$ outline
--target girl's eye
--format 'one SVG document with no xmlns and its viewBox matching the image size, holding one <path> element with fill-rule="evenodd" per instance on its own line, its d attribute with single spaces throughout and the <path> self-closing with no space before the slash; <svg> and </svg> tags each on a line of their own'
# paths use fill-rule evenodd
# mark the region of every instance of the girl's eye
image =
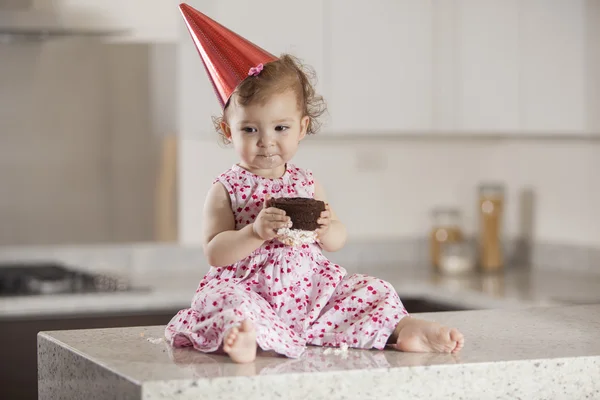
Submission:
<svg viewBox="0 0 600 400">
<path fill-rule="evenodd" d="M 280 126 L 276 126 L 275 130 L 278 131 L 284 131 L 290 128 L 288 126 L 278 125 Z"/>
<path fill-rule="evenodd" d="M 253 133 L 257 131 L 255 128 L 249 127 L 246 127 L 242 128 L 242 131 L 248 133 Z"/>
</svg>

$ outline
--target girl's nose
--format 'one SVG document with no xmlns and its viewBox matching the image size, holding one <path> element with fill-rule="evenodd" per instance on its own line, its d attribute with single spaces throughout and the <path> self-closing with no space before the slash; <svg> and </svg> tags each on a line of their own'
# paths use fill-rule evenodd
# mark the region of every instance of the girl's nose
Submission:
<svg viewBox="0 0 600 400">
<path fill-rule="evenodd" d="M 268 147 L 272 145 L 274 141 L 273 138 L 273 136 L 267 133 L 263 134 L 261 134 L 259 138 L 258 145 L 262 147 Z"/>
</svg>

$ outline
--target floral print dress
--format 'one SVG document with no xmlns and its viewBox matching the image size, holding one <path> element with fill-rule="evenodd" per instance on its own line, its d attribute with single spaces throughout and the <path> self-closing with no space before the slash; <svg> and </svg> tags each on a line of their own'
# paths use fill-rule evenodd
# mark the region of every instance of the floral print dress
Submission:
<svg viewBox="0 0 600 400">
<path fill-rule="evenodd" d="M 252 320 L 256 329 L 258 346 L 265 351 L 271 350 L 291 358 L 297 358 L 302 355 L 307 345 L 338 347 L 345 343 L 348 347 L 368 349 L 383 349 L 398 322 L 408 314 L 393 287 L 385 281 L 361 274 L 348 275 L 345 269 L 329 261 L 316 243 L 299 247 L 287 246 L 275 239 L 264 244 L 245 259 L 226 267 L 212 267 L 200 282 L 189 308 L 181 310 L 174 316 L 165 329 L 165 337 L 173 347 L 191 346 L 202 352 L 214 352 L 221 346 L 226 332 L 246 319 Z M 261 209 L 266 195 L 273 197 L 314 197 L 314 180 L 310 171 L 288 164 L 284 174 L 279 180 L 260 177 L 235 164 L 213 182 L 222 184 L 229 194 L 238 230 L 253 222 Z"/>
</svg>

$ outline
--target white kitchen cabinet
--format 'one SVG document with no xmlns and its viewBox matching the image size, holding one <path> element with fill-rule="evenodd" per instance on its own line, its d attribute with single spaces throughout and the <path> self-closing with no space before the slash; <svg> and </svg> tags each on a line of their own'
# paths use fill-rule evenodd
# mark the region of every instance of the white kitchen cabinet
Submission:
<svg viewBox="0 0 600 400">
<path fill-rule="evenodd" d="M 600 2 L 593 0 L 450 0 L 446 1 L 374 0 L 310 0 L 306 2 L 283 2 L 275 0 L 257 0 L 253 2 L 225 2 L 191 0 L 190 4 L 200 9 L 211 9 L 211 16 L 226 26 L 275 54 L 291 52 L 316 69 L 318 81 L 317 90 L 325 96 L 329 111 L 323 131 L 331 135 L 356 135 L 442 132 L 480 134 L 575 134 L 600 132 L 600 67 Z M 214 95 L 207 83 L 206 99 Z M 200 74 L 205 72 L 197 66 L 193 67 Z M 188 52 L 189 46 L 180 50 Z"/>
<path fill-rule="evenodd" d="M 452 0 L 441 2 L 436 2 L 432 14 L 433 28 L 433 131 L 437 132 L 481 134 L 514 131 L 519 128 L 519 36 L 518 32 L 519 10 L 518 0 Z"/>
<path fill-rule="evenodd" d="M 458 103 L 455 98 L 458 82 L 457 78 L 458 74 L 457 52 L 455 48 L 456 38 L 456 8 L 453 1 L 436 2 L 432 10 L 432 80 L 431 84 L 432 96 L 432 130 L 437 132 L 445 130 L 455 130 L 457 126 L 457 117 Z"/>
<path fill-rule="evenodd" d="M 521 65 L 520 88 L 522 121 L 521 126 L 522 131 L 534 133 L 553 133 L 562 134 L 583 133 L 588 132 L 586 80 L 590 78 L 587 73 L 587 59 L 586 55 L 587 39 L 593 40 L 598 45 L 600 38 L 586 37 L 586 0 L 522 0 L 521 5 L 521 42 L 520 55 Z M 600 71 L 588 71 L 597 75 Z"/>
<path fill-rule="evenodd" d="M 586 6 L 587 44 L 586 48 L 587 60 L 586 82 L 588 97 L 587 111 L 589 132 L 596 137 L 600 137 L 600 1 L 594 0 L 588 0 Z M 598 160 L 600 160 L 600 151 L 598 155 Z"/>
<path fill-rule="evenodd" d="M 299 2 L 295 2 L 276 0 L 256 0 L 252 1 L 237 1 L 233 2 L 219 1 L 215 3 L 215 17 L 218 22 L 278 57 L 283 53 L 290 53 L 315 70 L 319 81 L 317 89 L 322 91 L 323 79 L 323 29 L 324 25 L 321 0 L 307 0 Z"/>
<path fill-rule="evenodd" d="M 325 0 L 325 41 L 326 93 L 331 120 L 326 130 L 333 134 L 356 134 L 412 132 L 430 130 L 432 125 L 432 1 L 388 0 Z"/>
<path fill-rule="evenodd" d="M 176 43 L 178 39 L 178 27 L 181 19 L 178 6 L 181 1 L 169 0 L 130 0 L 126 1 L 116 0 L 56 0 L 56 11 L 61 13 L 64 19 L 79 25 L 85 25 L 97 27 L 118 29 L 128 31 L 123 34 L 109 38 L 108 42 L 141 43 Z"/>
<path fill-rule="evenodd" d="M 434 131 L 442 131 L 477 134 L 576 134 L 589 133 L 598 122 L 593 117 L 594 104 L 600 104 L 589 88 L 599 83 L 598 55 L 600 37 L 591 31 L 599 20 L 600 7 L 595 0 L 452 0 L 435 3 L 433 33 L 434 73 L 433 82 L 434 104 Z"/>
<path fill-rule="evenodd" d="M 456 66 L 455 85 L 455 126 L 445 127 L 453 131 L 481 133 L 513 132 L 519 130 L 519 0 L 454 0 L 456 21 L 454 37 L 456 41 L 454 45 Z"/>
</svg>

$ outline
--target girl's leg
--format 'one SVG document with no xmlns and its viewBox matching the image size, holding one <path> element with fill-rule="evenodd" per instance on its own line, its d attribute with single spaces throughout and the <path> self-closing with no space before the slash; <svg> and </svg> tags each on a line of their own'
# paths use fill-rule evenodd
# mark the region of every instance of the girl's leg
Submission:
<svg viewBox="0 0 600 400">
<path fill-rule="evenodd" d="M 339 346 L 344 343 L 350 347 L 368 349 L 372 348 L 384 349 L 397 324 L 408 314 L 393 287 L 388 283 L 382 280 L 361 274 L 354 274 L 347 277 L 337 285 L 333 294 L 316 321 L 311 326 L 307 335 L 308 343 L 315 345 L 330 346 Z"/>
<path fill-rule="evenodd" d="M 414 318 L 409 315 L 391 284 L 382 280 L 365 275 L 355 274 L 347 277 L 339 283 L 333 295 L 316 322 L 312 326 L 307 339 L 310 344 L 330 346 L 338 346 L 344 343 L 351 347 L 368 349 L 372 348 L 383 349 L 387 344 L 398 350 L 410 352 L 458 352 L 464 345 L 464 337 L 458 330 L 442 326 L 436 323 Z"/>
<path fill-rule="evenodd" d="M 214 352 L 221 347 L 233 358 L 245 362 L 256 355 L 256 348 L 247 344 L 252 341 L 265 351 L 271 350 L 292 358 L 298 357 L 304 352 L 306 341 L 284 324 L 265 299 L 252 291 L 246 290 L 244 285 L 221 280 L 205 287 L 196 295 L 191 308 L 182 310 L 170 321 L 165 330 L 166 339 L 175 347 L 191 346 L 202 352 Z"/>
</svg>

